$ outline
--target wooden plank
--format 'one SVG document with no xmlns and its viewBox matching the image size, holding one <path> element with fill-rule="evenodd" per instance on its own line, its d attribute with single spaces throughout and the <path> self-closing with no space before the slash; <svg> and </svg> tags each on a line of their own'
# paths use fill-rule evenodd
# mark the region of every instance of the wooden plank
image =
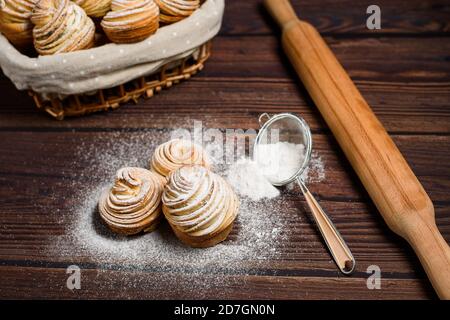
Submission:
<svg viewBox="0 0 450 320">
<path fill-rule="evenodd" d="M 193 117 L 227 128 L 231 123 L 240 128 L 255 127 L 255 118 L 262 112 L 297 112 L 306 119 L 314 130 L 322 130 L 326 127 L 304 88 L 296 84 L 296 75 L 291 72 L 288 64 L 277 49 L 278 41 L 273 37 L 242 38 L 220 38 L 215 41 L 213 56 L 202 73 L 192 79 L 148 100 L 141 100 L 138 105 L 129 104 L 114 112 L 58 122 L 44 114 L 37 112 L 31 99 L 23 92 L 18 92 L 5 77 L 0 77 L 0 90 L 7 93 L 0 103 L 0 128 L 40 128 L 113 128 L 125 128 L 171 127 L 174 120 L 174 113 L 178 118 Z M 414 40 L 408 39 L 381 39 L 373 40 L 357 39 L 339 40 L 328 38 L 333 48 L 378 116 L 391 133 L 450 133 L 450 110 L 447 105 L 450 98 L 450 65 L 441 63 L 447 59 L 450 51 L 450 42 L 443 38 Z M 385 59 L 386 52 L 396 52 L 395 56 Z M 249 46 L 241 47 L 241 40 Z"/>
<path fill-rule="evenodd" d="M 101 265 L 87 248 L 80 249 L 81 243 L 74 241 L 60 241 L 66 237 L 74 237 L 68 230 L 76 226 L 78 217 L 71 217 L 73 210 L 64 204 L 58 203 L 42 205 L 43 199 L 36 199 L 37 195 L 29 195 L 37 203 L 31 208 L 18 199 L 4 203 L 5 211 L 0 219 L 2 226 L 0 249 L 0 265 L 45 266 L 56 267 L 62 264 L 82 264 L 91 268 L 107 264 L 116 271 L 133 265 L 139 269 L 144 258 L 146 271 L 158 270 L 161 266 L 147 257 L 131 259 L 125 263 L 112 256 L 105 257 Z M 392 278 L 412 279 L 426 278 L 417 259 L 407 243 L 389 231 L 374 207 L 370 204 L 321 201 L 323 207 L 327 210 L 351 249 L 358 263 L 354 277 L 364 277 L 368 266 L 375 265 Z M 305 203 L 298 194 L 283 198 L 282 225 L 281 236 L 276 242 L 277 254 L 260 261 L 251 256 L 227 273 L 246 273 L 251 272 L 264 275 L 315 276 L 336 277 L 340 275 L 307 211 Z M 446 239 L 450 239 L 450 230 L 449 209 L 438 204 L 436 211 L 438 224 Z M 246 237 L 242 230 L 245 226 L 239 219 L 226 245 L 241 244 L 235 242 L 238 237 Z M 169 227 L 163 224 L 156 233 L 171 234 Z M 208 268 L 221 269 L 220 264 L 208 264 Z M 74 205 L 73 199 L 67 199 L 69 205 Z M 63 195 L 53 193 L 53 197 Z M 75 193 L 74 189 L 65 191 Z M 203 270 L 197 265 L 196 269 Z M 119 245 L 121 240 L 116 240 Z"/>
<path fill-rule="evenodd" d="M 215 42 L 213 56 L 202 73 L 193 79 L 138 105 L 128 105 L 115 112 L 57 122 L 36 111 L 26 93 L 18 92 L 4 76 L 0 74 L 0 140 L 0 298 L 126 298 L 343 299 L 423 299 L 436 297 L 415 255 L 404 241 L 389 231 L 325 126 L 303 87 L 299 85 L 280 49 L 276 28 L 257 0 L 245 1 L 228 1 L 223 29 Z M 190 270 L 161 272 L 153 262 L 144 267 L 131 259 L 126 263 L 112 260 L 110 266 L 100 263 L 85 250 L 71 256 L 54 251 L 56 240 L 65 237 L 73 220 L 73 208 L 79 206 L 79 188 L 88 183 L 95 185 L 105 179 L 87 175 L 97 154 L 112 147 L 122 157 L 120 147 L 152 129 L 191 127 L 194 119 L 201 120 L 206 128 L 257 128 L 256 118 L 262 112 L 286 112 L 298 112 L 310 123 L 314 133 L 314 147 L 326 165 L 327 180 L 310 186 L 347 240 L 358 262 L 357 272 L 350 278 L 340 276 L 306 211 L 304 202 L 296 190 L 283 193 L 283 231 L 288 235 L 282 239 L 278 255 L 257 263 L 252 258 L 231 271 Z M 450 13 L 448 0 L 378 1 L 382 11 L 382 31 L 370 31 L 365 28 L 366 9 L 370 1 L 293 1 L 294 5 L 301 17 L 313 23 L 327 38 L 328 42 L 389 131 L 435 203 L 437 223 L 445 238 L 450 242 L 450 218 L 448 190 L 450 186 L 450 108 L 450 78 L 449 51 Z M 65 269 L 70 263 L 82 266 L 82 291 L 69 291 L 65 285 L 67 277 Z M 382 290 L 367 290 L 367 267 L 376 264 L 382 269 Z M 119 163 L 134 162 L 135 153 L 122 161 L 112 161 L 111 174 Z M 230 241 L 236 240 L 243 228 L 238 222 L 230 237 Z M 70 243 L 58 244 L 58 250 L 71 252 Z M 146 158 L 139 162 L 145 166 Z"/>
<path fill-rule="evenodd" d="M 374 3 L 368 0 L 359 1 L 343 0 L 339 1 L 327 0 L 308 1 L 292 0 L 293 6 L 301 18 L 311 23 L 318 28 L 320 32 L 334 34 L 360 34 L 375 35 L 379 33 L 386 33 L 393 34 L 398 33 L 419 34 L 450 33 L 450 13 L 448 1 L 442 0 L 394 0 L 380 0 L 375 3 L 381 8 L 381 30 L 368 30 L 366 26 L 366 8 Z M 276 32 L 277 28 L 258 0 L 248 0 L 246 1 L 227 1 L 222 34 L 230 35 L 251 34 L 271 34 Z"/>
<path fill-rule="evenodd" d="M 121 150 L 122 146 L 126 147 L 130 143 L 138 147 L 136 141 L 146 143 L 143 137 L 147 137 L 155 143 L 162 142 L 170 138 L 170 130 L 158 135 L 155 130 L 145 131 L 132 131 L 128 132 L 124 130 L 118 133 L 105 131 L 91 132 L 0 132 L 0 138 L 3 142 L 0 146 L 0 179 L 4 182 L 5 192 L 11 187 L 20 188 L 23 179 L 29 178 L 38 183 L 39 179 L 52 178 L 58 179 L 69 178 L 77 181 L 84 179 L 80 174 L 89 166 L 95 164 L 95 157 L 102 157 L 102 152 L 112 154 L 118 150 L 116 163 L 125 163 L 129 161 L 136 161 L 136 150 L 131 155 L 125 154 Z M 433 202 L 446 203 L 450 202 L 448 191 L 450 184 L 450 136 L 427 136 L 408 135 L 404 136 L 393 136 L 394 140 L 429 193 Z M 359 181 L 338 147 L 333 136 L 316 133 L 313 137 L 314 149 L 321 158 L 326 168 L 327 183 L 322 183 L 316 191 L 312 188 L 322 199 L 350 201 L 366 201 L 368 197 Z M 151 153 L 151 149 L 145 149 L 139 161 L 139 165 L 146 166 Z M 191 122 L 182 127 L 192 129 Z M 109 172 L 113 173 L 117 168 L 111 168 Z"/>
<path fill-rule="evenodd" d="M 178 119 L 195 119 L 203 121 L 208 125 L 215 125 L 223 128 L 232 125 L 237 128 L 256 128 L 258 114 L 265 112 L 273 113 L 286 112 L 293 112 L 303 116 L 314 132 L 328 129 L 305 90 L 293 82 L 263 82 L 256 80 L 240 81 L 236 79 L 230 81 L 214 78 L 197 78 L 162 93 L 149 100 L 141 100 L 138 105 L 128 104 L 115 111 L 79 118 L 68 119 L 60 122 L 37 110 L 23 93 L 11 91 L 7 98 L 12 102 L 1 109 L 0 127 L 4 129 L 58 129 L 63 130 L 95 128 L 134 128 L 153 128 L 173 126 L 175 113 Z M 450 96 L 450 84 L 427 84 L 407 85 L 394 83 L 390 84 L 357 81 L 357 85 L 385 126 L 390 133 L 425 133 L 429 134 L 450 133 L 450 109 L 446 106 Z M 205 86 L 209 90 L 206 95 Z"/>
<path fill-rule="evenodd" d="M 79 263 L 91 268 L 99 267 L 89 254 L 83 251 L 71 257 L 56 252 L 71 252 L 71 244 L 58 244 L 58 251 L 54 251 L 58 239 L 64 238 L 67 234 L 67 228 L 73 225 L 72 213 L 83 201 L 79 195 L 81 188 L 87 185 L 96 186 L 110 180 L 88 175 L 98 156 L 112 149 L 123 163 L 132 162 L 136 154 L 127 155 L 121 147 L 134 141 L 163 140 L 168 134 L 159 135 L 151 132 L 142 140 L 142 132 L 2 132 L 0 138 L 3 142 L 0 147 L 0 200 L 1 207 L 0 224 L 2 228 L 0 235 L 0 264 L 5 266 L 58 267 L 62 264 Z M 358 262 L 356 278 L 364 278 L 366 268 L 370 265 L 378 265 L 390 278 L 412 279 L 425 278 L 417 259 L 404 241 L 389 231 L 376 210 L 368 200 L 360 184 L 346 163 L 330 136 L 317 133 L 314 137 L 315 147 L 325 164 L 327 181 L 310 185 L 312 191 L 317 194 L 351 248 Z M 283 230 L 287 236 L 281 240 L 279 256 L 260 263 L 254 272 L 267 276 L 275 274 L 293 277 L 338 277 L 338 273 L 318 234 L 305 211 L 305 204 L 297 191 L 285 191 L 283 198 Z M 450 182 L 448 157 L 450 145 L 450 136 L 399 136 L 395 139 L 436 203 L 436 214 L 438 226 L 446 239 L 450 241 L 450 218 L 448 189 Z M 248 265 L 243 265 L 240 272 L 245 273 L 253 268 L 254 261 L 248 261 Z M 238 223 L 229 240 L 235 240 L 242 227 Z M 151 153 L 151 149 L 144 151 L 139 163 L 145 167 L 145 153 Z M 112 173 L 116 167 L 106 168 L 102 164 L 98 168 Z M 115 263 L 117 271 L 125 267 L 120 263 Z M 152 270 L 152 264 L 148 262 L 148 273 Z M 112 156 L 111 162 L 118 165 Z"/>
<path fill-rule="evenodd" d="M 444 61 L 448 61 L 450 46 L 449 37 L 435 37 L 418 39 L 405 37 L 400 38 L 392 37 L 382 37 L 374 39 L 365 37 L 345 39 L 329 36 L 325 40 L 354 80 L 376 81 L 383 83 L 398 82 L 409 84 L 426 82 L 430 83 L 437 82 L 449 82 L 450 66 Z M 227 38 L 219 37 L 214 41 L 212 58 L 203 72 L 201 76 L 244 79 L 249 78 L 258 78 L 262 80 L 273 79 L 296 79 L 295 73 L 282 52 L 279 38 L 275 36 L 253 36 L 234 38 Z"/>
<path fill-rule="evenodd" d="M 169 277 L 157 273 L 130 271 L 120 271 L 81 269 L 81 289 L 72 291 L 66 288 L 67 275 L 65 268 L 54 268 L 16 267 L 0 266 L 1 284 L 0 297 L 5 298 L 86 299 L 195 299 L 370 299 L 423 299 L 436 298 L 428 284 L 422 280 L 416 279 L 382 279 L 380 290 L 367 290 L 366 279 L 362 278 L 332 278 L 261 276 L 250 275 L 246 276 L 226 276 L 208 275 L 194 276 L 174 273 Z M 161 277 L 165 280 L 161 284 Z M 160 290 L 163 284 L 164 290 Z"/>
</svg>

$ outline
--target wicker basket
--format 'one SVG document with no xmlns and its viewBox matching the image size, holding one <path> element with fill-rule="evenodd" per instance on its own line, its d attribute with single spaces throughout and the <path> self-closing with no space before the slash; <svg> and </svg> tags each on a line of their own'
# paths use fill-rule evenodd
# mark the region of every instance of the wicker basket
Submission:
<svg viewBox="0 0 450 320">
<path fill-rule="evenodd" d="M 91 49 L 60 55 L 37 57 L 29 57 L 20 53 L 0 34 L 0 66 L 6 76 L 10 78 L 19 90 L 27 90 L 38 108 L 46 112 L 60 121 L 66 117 L 86 115 L 95 112 L 118 108 L 122 104 L 132 101 L 136 103 L 140 97 L 150 98 L 164 88 L 169 88 L 183 80 L 187 80 L 202 69 L 211 52 L 211 40 L 220 30 L 224 8 L 224 0 L 206 0 L 193 15 L 177 23 L 164 27 L 148 39 L 142 42 L 130 45 L 108 44 Z"/>
<path fill-rule="evenodd" d="M 40 94 L 30 90 L 29 93 L 38 108 L 46 112 L 58 120 L 62 120 L 66 117 L 84 115 L 96 112 L 116 109 L 121 105 L 131 101 L 137 104 L 140 97 L 151 98 L 154 94 L 159 92 L 165 88 L 171 88 L 174 84 L 178 84 L 182 80 L 187 80 L 203 69 L 205 61 L 210 57 L 211 47 L 211 41 L 200 47 L 196 53 L 188 57 L 164 66 L 155 74 L 149 76 L 141 77 L 124 84 L 108 89 L 100 89 L 93 93 L 89 93 L 74 95 L 70 95 L 62 99 L 58 98 L 47 99 Z"/>
</svg>

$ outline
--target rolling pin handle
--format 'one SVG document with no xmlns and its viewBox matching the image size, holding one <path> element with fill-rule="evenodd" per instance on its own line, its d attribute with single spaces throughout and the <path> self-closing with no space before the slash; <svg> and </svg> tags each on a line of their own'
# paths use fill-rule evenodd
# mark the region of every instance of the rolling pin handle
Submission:
<svg viewBox="0 0 450 320">
<path fill-rule="evenodd" d="M 284 28 L 294 21 L 297 22 L 298 18 L 291 4 L 288 0 L 265 0 L 264 3 L 265 6 L 271 15 L 277 22 L 281 28 Z"/>
</svg>

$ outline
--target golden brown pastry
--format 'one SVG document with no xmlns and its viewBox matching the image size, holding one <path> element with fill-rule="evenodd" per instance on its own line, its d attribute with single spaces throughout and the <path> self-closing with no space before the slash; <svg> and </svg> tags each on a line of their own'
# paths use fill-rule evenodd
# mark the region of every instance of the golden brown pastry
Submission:
<svg viewBox="0 0 450 320">
<path fill-rule="evenodd" d="M 111 10 L 102 20 L 101 25 L 107 36 L 112 42 L 119 43 L 133 43 L 141 41 L 147 38 L 156 32 L 159 27 L 159 9 L 153 0 L 112 0 Z"/>
<path fill-rule="evenodd" d="M 195 144 L 188 140 L 178 139 L 174 139 L 158 146 L 150 162 L 151 169 L 156 172 L 165 177 L 168 177 L 171 172 L 183 166 L 190 165 L 200 165 L 210 169 L 211 163 L 208 156 L 201 146 Z"/>
<path fill-rule="evenodd" d="M 154 230 L 159 222 L 161 217 L 161 198 L 163 190 L 163 179 L 156 174 L 146 169 L 140 168 L 129 167 L 121 169 L 117 172 L 114 186 L 109 190 L 107 190 L 101 195 L 98 206 L 101 217 L 108 226 L 115 232 L 120 234 L 129 235 L 140 233 L 141 231 L 150 232 Z"/>
<path fill-rule="evenodd" d="M 33 32 L 35 47 L 39 54 L 44 55 L 48 55 L 69 52 L 91 48 L 94 43 L 95 26 L 93 22 L 86 14 L 83 9 L 73 2 L 66 0 L 40 0 L 37 4 L 30 19 L 35 25 Z"/>
<path fill-rule="evenodd" d="M 163 212 L 177 237 L 186 244 L 193 247 L 208 247 L 213 246 L 226 239 L 231 230 L 239 209 L 239 202 L 237 196 L 229 185 L 223 178 L 201 166 L 185 166 L 171 173 L 168 184 L 166 186 L 162 197 L 163 207 Z"/>
<path fill-rule="evenodd" d="M 111 9 L 111 4 L 112 0 L 72 0 L 82 8 L 83 8 L 87 15 L 94 18 L 101 18 L 105 16 Z"/>
<path fill-rule="evenodd" d="M 169 24 L 177 22 L 189 16 L 196 10 L 200 7 L 200 0 L 155 0 L 161 11 L 160 17 L 160 21 L 165 24 Z"/>
<path fill-rule="evenodd" d="M 33 8 L 38 0 L 0 0 L 0 32 L 4 34 L 7 39 L 14 45 L 20 48 L 24 48 L 32 45 L 33 41 L 32 31 L 33 29 L 33 25 L 30 20 Z"/>
</svg>

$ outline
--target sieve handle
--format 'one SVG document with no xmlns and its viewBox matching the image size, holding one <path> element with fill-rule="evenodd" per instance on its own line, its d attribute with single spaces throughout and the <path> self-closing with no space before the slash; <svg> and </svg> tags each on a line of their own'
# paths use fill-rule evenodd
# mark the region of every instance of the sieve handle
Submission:
<svg viewBox="0 0 450 320">
<path fill-rule="evenodd" d="M 341 272 L 347 275 L 351 274 L 355 270 L 356 262 L 349 248 L 331 220 L 314 197 L 310 192 L 300 177 L 296 179 L 301 189 L 310 209 L 316 223 L 324 239 L 329 250 Z"/>
</svg>

